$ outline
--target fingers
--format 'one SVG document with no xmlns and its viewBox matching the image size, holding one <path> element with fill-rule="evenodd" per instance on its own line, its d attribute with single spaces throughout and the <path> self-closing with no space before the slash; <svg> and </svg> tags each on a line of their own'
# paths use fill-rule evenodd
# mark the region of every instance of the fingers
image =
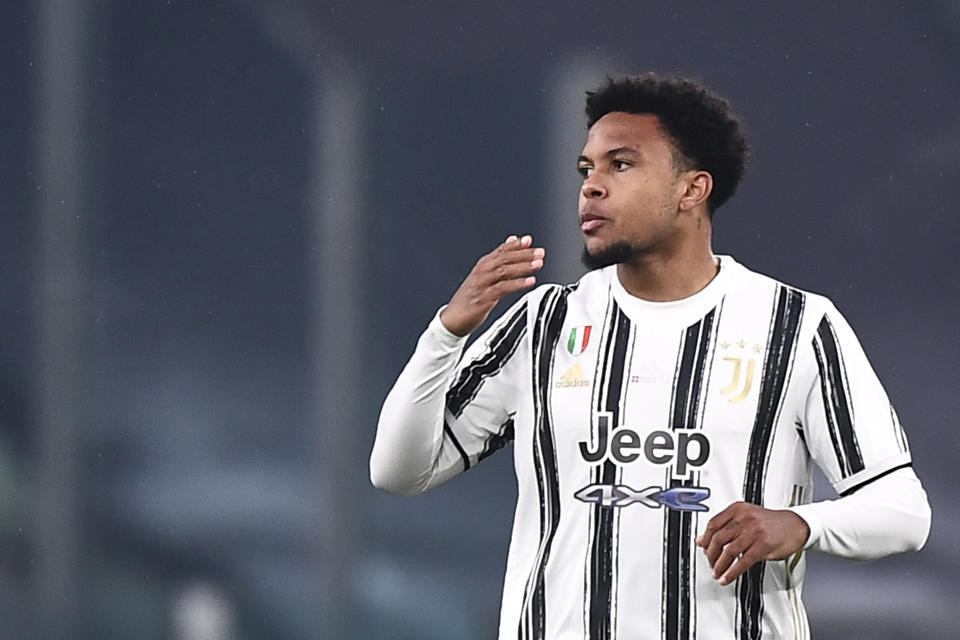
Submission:
<svg viewBox="0 0 960 640">
<path fill-rule="evenodd" d="M 738 502 L 731 505 L 715 516 L 709 521 L 705 530 L 697 539 L 697 544 L 703 548 L 709 564 L 713 571 L 713 576 L 722 585 L 726 585 L 735 580 L 760 558 L 755 556 L 756 531 L 745 525 L 744 520 L 750 520 L 752 506 L 742 502 Z"/>
<path fill-rule="evenodd" d="M 524 280 L 543 267 L 543 258 L 532 255 L 512 259 L 505 256 L 497 256 L 490 259 L 477 270 L 480 285 L 491 287 L 517 279 Z M 529 277 L 530 285 L 534 278 Z"/>
<path fill-rule="evenodd" d="M 532 237 L 528 235 L 519 238 L 516 236 L 511 236 L 503 243 L 486 257 L 493 258 L 499 258 L 511 262 L 518 262 L 526 260 L 531 261 L 535 259 L 542 259 L 546 253 L 542 247 L 532 247 Z"/>
<path fill-rule="evenodd" d="M 543 267 L 545 252 L 542 247 L 532 247 L 532 237 L 528 235 L 520 238 L 513 236 L 508 237 L 505 242 L 481 259 L 474 271 L 478 278 L 480 285 L 494 288 L 493 293 L 501 295 L 530 286 L 536 282 L 531 274 Z M 519 283 L 511 282 L 516 279 L 520 279 Z"/>
<path fill-rule="evenodd" d="M 507 237 L 504 243 L 504 246 L 509 245 L 516 245 L 525 248 L 529 247 L 532 243 L 532 235 L 526 235 L 519 237 L 515 235 L 511 235 Z"/>
<path fill-rule="evenodd" d="M 741 522 L 735 518 L 730 518 L 725 520 L 723 526 L 713 532 L 709 543 L 705 548 L 705 553 L 711 567 L 714 568 L 714 577 L 718 576 L 729 566 L 729 562 L 720 570 L 717 565 L 724 552 L 730 547 L 734 548 L 735 552 L 734 557 L 744 550 L 740 548 L 744 542 L 742 539 L 734 543 L 741 531 Z"/>
<path fill-rule="evenodd" d="M 743 503 L 734 503 L 716 515 L 709 521 L 705 530 L 696 540 L 697 545 L 706 549 L 710 544 L 715 533 L 728 524 L 735 516 L 737 505 Z"/>
<path fill-rule="evenodd" d="M 725 586 L 735 581 L 751 567 L 759 561 L 763 559 L 762 555 L 758 554 L 751 548 L 741 554 L 736 558 L 732 566 L 725 570 L 717 579 L 720 585 Z M 715 568 L 714 573 L 715 577 L 719 571 Z"/>
<path fill-rule="evenodd" d="M 754 537 L 747 535 L 739 535 L 723 547 L 722 551 L 712 564 L 713 576 L 722 585 L 726 585 L 735 580 L 751 566 L 763 558 L 758 555 L 758 546 Z"/>
<path fill-rule="evenodd" d="M 809 527 L 805 521 L 789 510 L 772 510 L 743 502 L 736 502 L 709 521 L 703 533 L 697 539 L 697 544 L 703 548 L 714 576 L 721 585 L 731 584 L 758 561 L 775 560 L 786 558 L 802 548 L 809 536 Z"/>
<path fill-rule="evenodd" d="M 507 295 L 533 286 L 537 282 L 534 273 L 543 267 L 545 252 L 542 247 L 533 247 L 533 238 L 529 235 L 519 236 L 511 235 L 495 249 L 480 259 L 458 289 L 440 316 L 441 321 L 448 330 L 457 335 L 466 335 L 480 325 L 500 299 Z"/>
</svg>

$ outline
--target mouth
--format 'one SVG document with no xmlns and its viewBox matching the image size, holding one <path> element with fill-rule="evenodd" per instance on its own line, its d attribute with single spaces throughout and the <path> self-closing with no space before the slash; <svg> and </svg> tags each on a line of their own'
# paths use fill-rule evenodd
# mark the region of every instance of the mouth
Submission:
<svg viewBox="0 0 960 640">
<path fill-rule="evenodd" d="M 607 219 L 597 214 L 590 212 L 586 212 L 580 215 L 581 227 L 581 231 L 584 233 L 590 233 L 604 225 L 607 221 Z"/>
</svg>

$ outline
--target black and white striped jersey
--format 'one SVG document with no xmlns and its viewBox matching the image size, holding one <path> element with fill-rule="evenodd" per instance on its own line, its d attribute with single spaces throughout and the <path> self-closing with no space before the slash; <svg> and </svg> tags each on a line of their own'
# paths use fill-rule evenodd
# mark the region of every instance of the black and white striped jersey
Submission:
<svg viewBox="0 0 960 640">
<path fill-rule="evenodd" d="M 849 325 L 826 298 L 792 288 L 720 256 L 721 271 L 705 289 L 684 300 L 656 304 L 631 297 L 618 282 L 615 266 L 589 273 L 573 286 L 543 285 L 525 295 L 458 359 L 461 340 L 446 332 L 436 317 L 384 406 L 371 472 L 389 455 L 401 456 L 410 471 L 404 489 L 416 493 L 471 467 L 512 440 L 519 496 L 504 582 L 500 640 L 577 640 L 809 638 L 806 617 L 800 596 L 806 566 L 802 552 L 784 561 L 757 564 L 730 586 L 719 586 L 695 540 L 711 516 L 740 499 L 774 509 L 810 503 L 813 465 L 819 465 L 841 496 L 912 464 L 907 441 L 896 414 Z M 432 402 L 437 418 L 415 445 L 392 435 L 401 429 L 383 422 L 410 420 Z"/>
</svg>

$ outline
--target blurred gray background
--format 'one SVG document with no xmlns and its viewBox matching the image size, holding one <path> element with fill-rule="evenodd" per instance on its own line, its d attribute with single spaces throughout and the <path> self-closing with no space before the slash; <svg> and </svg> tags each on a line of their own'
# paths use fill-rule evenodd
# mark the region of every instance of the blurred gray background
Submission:
<svg viewBox="0 0 960 640">
<path fill-rule="evenodd" d="M 429 318 L 480 256 L 509 233 L 531 232 L 548 250 L 547 276 L 564 282 L 579 277 L 575 160 L 585 136 L 582 96 L 608 73 L 657 71 L 697 76 L 729 98 L 748 125 L 755 153 L 747 182 L 716 218 L 715 248 L 760 271 L 831 297 L 852 322 L 909 431 L 916 466 L 934 505 L 933 531 L 922 553 L 866 564 L 812 557 L 805 594 L 815 639 L 957 638 L 960 583 L 957 435 L 960 292 L 956 195 L 960 171 L 960 5 L 954 0 L 899 2 L 504 2 L 249 0 L 219 1 L 5 0 L 0 30 L 0 217 L 0 638 L 160 639 L 482 639 L 494 637 L 515 491 L 509 449 L 429 495 L 406 499 L 379 494 L 368 483 L 367 460 L 380 404 Z"/>
</svg>

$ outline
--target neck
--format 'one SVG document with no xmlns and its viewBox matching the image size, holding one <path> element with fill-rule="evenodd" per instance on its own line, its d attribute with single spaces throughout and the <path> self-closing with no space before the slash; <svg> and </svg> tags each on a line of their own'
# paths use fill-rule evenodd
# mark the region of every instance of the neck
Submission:
<svg viewBox="0 0 960 640">
<path fill-rule="evenodd" d="M 646 253 L 636 256 L 631 260 L 617 265 L 617 275 L 624 289 L 633 296 L 653 302 L 665 302 L 683 299 L 695 294 L 707 286 L 719 272 L 719 262 L 712 252 L 709 230 L 706 234 L 700 233 L 675 247 Z"/>
</svg>

